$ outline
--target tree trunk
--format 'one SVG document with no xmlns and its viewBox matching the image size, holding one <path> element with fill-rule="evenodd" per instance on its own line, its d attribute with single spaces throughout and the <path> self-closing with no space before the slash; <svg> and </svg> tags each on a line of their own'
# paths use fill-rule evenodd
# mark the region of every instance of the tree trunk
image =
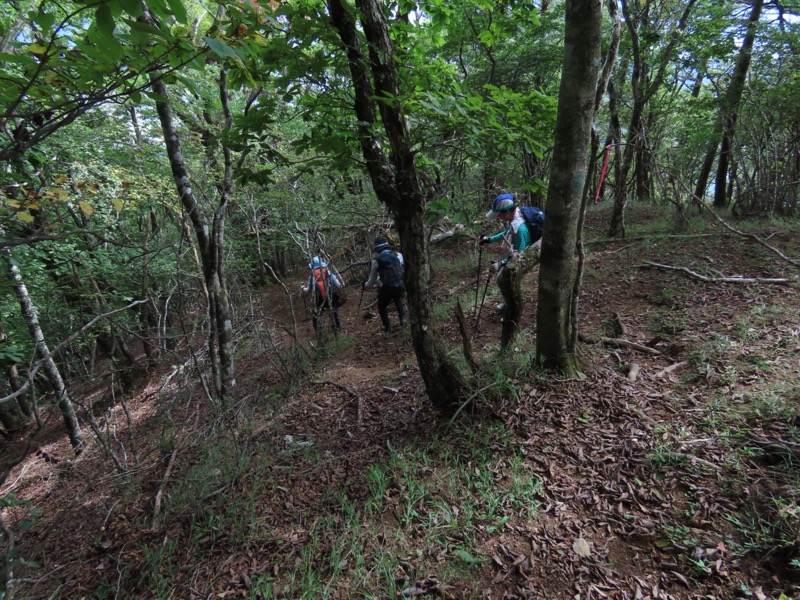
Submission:
<svg viewBox="0 0 800 600">
<path fill-rule="evenodd" d="M 232 394 L 235 384 L 232 348 L 232 324 L 229 300 L 222 270 L 223 262 L 222 247 L 227 194 L 223 195 L 214 217 L 213 228 L 210 232 L 206 219 L 190 185 L 188 173 L 182 154 L 180 142 L 168 98 L 168 91 L 163 81 L 153 76 L 152 88 L 159 98 L 156 104 L 171 168 L 180 199 L 193 227 L 200 253 L 200 259 L 209 301 L 208 306 L 210 322 L 209 351 L 212 360 L 215 389 L 222 399 Z"/>
<path fill-rule="evenodd" d="M 725 193 L 728 174 L 729 155 L 730 147 L 735 137 L 736 122 L 745 86 L 747 73 L 751 62 L 752 52 L 756 36 L 758 23 L 763 7 L 763 0 L 754 0 L 749 17 L 746 31 L 736 62 L 729 87 L 721 105 L 720 114 L 701 169 L 695 189 L 695 195 L 697 199 L 702 200 L 704 196 L 716 152 L 722 142 L 723 147 L 720 153 L 720 160 L 723 164 L 718 167 L 717 171 L 716 186 L 723 188 L 721 195 L 715 190 L 715 206 L 719 202 L 723 207 L 727 205 L 727 197 Z M 725 147 L 725 137 L 729 143 Z"/>
<path fill-rule="evenodd" d="M 540 260 L 541 241 L 537 241 L 534 245 L 527 248 L 524 252 L 514 255 L 504 268 L 498 273 L 497 284 L 504 301 L 504 309 L 501 333 L 501 351 L 505 352 L 511 347 L 520 327 L 520 323 L 524 310 L 524 302 L 521 285 L 525 275 L 535 266 L 539 264 Z"/>
<path fill-rule="evenodd" d="M 332 20 L 346 51 L 355 97 L 354 107 L 359 123 L 359 133 L 362 151 L 377 196 L 392 212 L 397 224 L 405 265 L 405 275 L 412 340 L 426 391 L 432 403 L 444 413 L 453 413 L 466 396 L 466 384 L 460 371 L 448 357 L 440 337 L 434 327 L 432 303 L 429 293 L 431 272 L 427 237 L 425 231 L 424 213 L 427 197 L 417 168 L 406 119 L 399 101 L 376 103 L 375 98 L 400 98 L 398 68 L 394 60 L 394 50 L 380 5 L 376 0 L 358 0 L 357 4 L 369 54 L 369 64 L 363 52 L 355 19 L 342 0 L 327 0 Z M 388 139 L 389 150 L 385 151 L 377 132 L 379 110 L 382 125 Z"/>
<path fill-rule="evenodd" d="M 546 209 L 547 219 L 542 243 L 537 320 L 537 359 L 546 365 L 572 372 L 574 367 L 570 345 L 570 313 L 576 263 L 575 253 L 578 221 L 585 180 L 591 126 L 594 118 L 594 104 L 599 73 L 602 12 L 602 3 L 566 0 L 565 47 L 556 123 L 553 156 Z"/>
<path fill-rule="evenodd" d="M 616 180 L 614 209 L 608 232 L 609 237 L 625 237 L 624 215 L 628 202 L 627 181 L 638 147 L 644 147 L 646 134 L 643 118 L 646 105 L 660 87 L 663 80 L 672 55 L 687 20 L 697 0 L 689 0 L 669 41 L 660 56 L 660 62 L 651 81 L 645 85 L 645 76 L 649 69 L 642 54 L 637 28 L 641 21 L 639 15 L 631 15 L 628 6 L 628 2 L 623 0 L 622 5 L 624 18 L 631 40 L 633 59 L 633 68 L 631 77 L 632 97 L 633 104 L 620 173 L 620 179 Z"/>
<path fill-rule="evenodd" d="M 50 352 L 38 319 L 35 307 L 24 283 L 19 269 L 13 261 L 10 255 L 6 250 L 5 257 L 8 263 L 8 270 L 12 285 L 28 327 L 29 333 L 33 341 L 44 372 L 55 393 L 59 408 L 62 414 L 70 441 L 76 453 L 80 453 L 83 446 L 83 437 L 73 404 L 60 372 Z"/>
</svg>

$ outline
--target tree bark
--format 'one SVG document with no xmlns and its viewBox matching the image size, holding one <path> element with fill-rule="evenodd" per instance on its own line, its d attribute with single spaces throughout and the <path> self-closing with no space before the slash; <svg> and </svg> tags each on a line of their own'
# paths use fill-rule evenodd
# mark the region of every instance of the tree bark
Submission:
<svg viewBox="0 0 800 600">
<path fill-rule="evenodd" d="M 720 153 L 720 160 L 723 164 L 717 168 L 716 186 L 722 190 L 715 190 L 715 206 L 724 208 L 727 204 L 726 192 L 730 147 L 734 138 L 739 109 L 744 91 L 747 73 L 750 65 L 758 24 L 763 7 L 763 0 L 754 0 L 748 20 L 747 29 L 739 53 L 729 87 L 722 102 L 719 118 L 707 150 L 695 188 L 695 195 L 700 201 L 704 198 L 715 155 L 722 142 L 723 147 Z"/>
<path fill-rule="evenodd" d="M 567 0 L 566 11 L 564 59 L 560 86 L 553 155 L 546 210 L 547 218 L 542 244 L 537 321 L 537 359 L 546 365 L 572 372 L 574 368 L 570 343 L 570 313 L 576 263 L 575 253 L 579 212 L 586 178 L 587 157 L 600 64 L 602 6 L 601 2 L 583 2 L 579 0 Z"/>
<path fill-rule="evenodd" d="M 431 272 L 424 216 L 427 197 L 416 163 L 406 119 L 400 102 L 385 99 L 400 97 L 398 68 L 394 58 L 394 49 L 380 4 L 375 0 L 356 0 L 369 54 L 369 62 L 363 52 L 355 19 L 343 0 L 327 0 L 332 21 L 345 48 L 355 95 L 354 108 L 358 119 L 361 148 L 374 189 L 379 200 L 388 206 L 396 221 L 405 264 L 405 276 L 412 341 L 426 391 L 433 405 L 445 413 L 453 413 L 466 396 L 466 385 L 461 373 L 447 355 L 443 343 L 434 326 L 432 301 L 429 295 Z M 377 130 L 379 112 L 380 121 L 389 143 L 389 150 L 384 152 Z M 377 103 L 375 98 L 385 98 Z"/>
<path fill-rule="evenodd" d="M 11 282 L 39 358 L 42 362 L 42 367 L 47 379 L 55 393 L 59 409 L 62 415 L 71 444 L 77 455 L 82 449 L 84 440 L 71 398 L 60 372 L 51 354 L 40 325 L 35 307 L 26 287 L 20 271 L 12 259 L 9 252 L 5 250 L 4 257 L 8 264 L 8 271 Z"/>
<path fill-rule="evenodd" d="M 152 80 L 152 88 L 159 98 L 156 105 L 172 172 L 180 199 L 193 227 L 197 241 L 205 284 L 208 291 L 208 308 L 210 321 L 209 348 L 217 394 L 223 399 L 229 396 L 235 388 L 234 365 L 232 350 L 232 322 L 227 287 L 224 280 L 222 247 L 227 197 L 227 193 L 223 195 L 214 216 L 213 229 L 209 231 L 208 223 L 191 187 L 187 169 L 183 157 L 179 138 L 172 114 L 167 88 L 163 81 L 154 76 Z"/>
<path fill-rule="evenodd" d="M 622 5 L 624 18 L 631 40 L 633 59 L 633 68 L 631 77 L 632 97 L 633 105 L 620 172 L 620 179 L 616 180 L 614 209 L 608 232 L 609 237 L 625 237 L 625 226 L 624 215 L 628 202 L 627 181 L 638 147 L 644 147 L 646 133 L 643 118 L 644 112 L 647 104 L 660 87 L 666 73 L 670 58 L 676 46 L 686 22 L 697 0 L 689 0 L 669 41 L 660 57 L 660 63 L 650 82 L 645 85 L 645 75 L 649 68 L 643 56 L 637 29 L 640 19 L 630 13 L 627 0 L 623 0 Z"/>
<path fill-rule="evenodd" d="M 732 78 L 728 97 L 725 104 L 724 124 L 716 179 L 715 190 L 714 206 L 718 208 L 724 208 L 728 206 L 728 195 L 727 191 L 730 160 L 730 153 L 735 135 L 739 109 L 744 91 L 747 73 L 751 62 L 752 52 L 756 36 L 758 23 L 763 7 L 763 0 L 755 0 L 749 17 L 747 29 L 739 54 Z"/>
<path fill-rule="evenodd" d="M 535 266 L 539 264 L 540 260 L 541 241 L 538 241 L 521 253 L 514 253 L 508 263 L 499 271 L 497 278 L 497 285 L 503 297 L 504 305 L 503 320 L 501 330 L 501 352 L 505 352 L 511 347 L 520 327 L 520 323 L 524 310 L 524 301 L 521 286 L 524 276 Z"/>
</svg>

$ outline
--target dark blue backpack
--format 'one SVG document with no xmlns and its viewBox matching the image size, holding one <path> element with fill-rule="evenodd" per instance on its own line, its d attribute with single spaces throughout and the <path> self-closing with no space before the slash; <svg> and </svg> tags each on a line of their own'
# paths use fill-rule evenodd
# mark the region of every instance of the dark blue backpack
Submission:
<svg viewBox="0 0 800 600">
<path fill-rule="evenodd" d="M 542 236 L 545 217 L 544 211 L 536 207 L 521 206 L 520 210 L 525 221 L 528 226 L 531 236 L 531 244 L 537 242 Z"/>
<path fill-rule="evenodd" d="M 404 268 L 395 251 L 389 250 L 383 250 L 376 258 L 378 265 L 378 270 L 382 285 L 386 287 L 404 287 Z"/>
</svg>

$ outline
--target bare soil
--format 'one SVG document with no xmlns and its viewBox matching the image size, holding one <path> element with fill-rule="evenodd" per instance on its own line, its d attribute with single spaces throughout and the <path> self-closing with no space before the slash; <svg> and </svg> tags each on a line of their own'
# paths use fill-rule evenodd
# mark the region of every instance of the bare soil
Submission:
<svg viewBox="0 0 800 600">
<path fill-rule="evenodd" d="M 291 316 L 283 291 L 274 285 L 241 311 L 238 354 L 238 406 L 214 411 L 183 347 L 145 375 L 125 404 L 98 418 L 121 467 L 116 469 L 95 439 L 79 457 L 73 455 L 56 413 L 50 411 L 29 455 L 13 468 L 1 491 L 29 504 L 3 509 L 21 557 L 37 566 L 15 565 L 16 598 L 256 598 L 257 580 L 285 578 L 296 564 L 314 523 L 344 494 L 357 502 L 368 497 L 366 470 L 399 449 L 434 439 L 469 458 L 464 431 L 500 426 L 507 435 L 483 448 L 496 454 L 495 485 L 507 487 L 509 458 L 517 454 L 542 483 L 535 519 L 512 515 L 500 530 L 480 532 L 482 560 L 467 580 L 444 580 L 434 576 L 452 556 L 432 548 L 411 549 L 395 579 L 408 596 L 478 599 L 691 599 L 800 598 L 799 478 L 800 293 L 797 286 L 700 282 L 683 273 L 642 267 L 644 260 L 683 267 L 712 276 L 796 277 L 798 271 L 756 242 L 729 234 L 712 221 L 692 236 L 655 236 L 590 244 L 580 306 L 583 377 L 567 379 L 531 368 L 509 376 L 516 394 L 485 395 L 451 427 L 427 402 L 407 330 L 383 333 L 368 291 L 360 310 L 357 290 L 340 310 L 345 340 L 311 361 L 309 373 L 288 384 L 295 367 L 275 358 L 291 338 L 270 328 L 271 319 L 287 323 Z M 476 289 L 476 247 L 463 239 L 436 245 L 436 302 Z M 206 511 L 180 495 L 177 482 L 187 480 L 222 435 L 248 459 L 236 474 L 203 470 Z M 252 490 L 250 524 L 264 534 L 243 544 L 235 531 L 213 527 L 213 512 Z M 487 365 L 495 358 L 501 325 L 491 286 L 473 347 Z M 515 361 L 530 360 L 535 329 L 537 271 L 524 284 L 527 302 Z M 330 598 L 387 597 L 348 578 L 347 557 Z M 800 257 L 797 233 L 765 225 L 756 232 L 791 257 Z M 1 443 L 4 464 L 19 457 L 29 431 Z M 598 210 L 589 216 L 589 237 L 600 239 L 607 214 Z M 630 224 L 645 223 L 659 215 L 653 208 L 634 207 Z M 461 348 L 456 325 L 451 318 L 442 327 L 453 348 Z M 305 344 L 316 343 L 308 321 L 300 322 L 299 335 Z M 87 405 L 105 391 L 88 387 L 80 392 Z M 304 442 L 316 448 L 313 461 L 294 451 Z M 472 265 L 455 279 L 446 265 Z M 385 502 L 391 507 L 402 491 L 391 487 Z M 170 551 L 171 565 L 162 562 L 157 550 Z M 635 380 L 625 375 L 633 363 L 640 369 Z M 197 537 L 198 523 L 207 523 L 208 535 Z M 622 345 L 602 338 L 624 339 L 639 346 Z M 159 568 L 169 585 L 158 590 Z"/>
</svg>

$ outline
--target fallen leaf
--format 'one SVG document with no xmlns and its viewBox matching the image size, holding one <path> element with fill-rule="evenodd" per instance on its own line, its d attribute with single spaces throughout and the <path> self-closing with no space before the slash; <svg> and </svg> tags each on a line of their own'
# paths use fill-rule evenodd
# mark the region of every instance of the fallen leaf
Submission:
<svg viewBox="0 0 800 600">
<path fill-rule="evenodd" d="M 591 550 L 587 541 L 581 537 L 576 539 L 574 543 L 572 548 L 574 553 L 583 557 L 589 557 L 591 554 Z"/>
</svg>

